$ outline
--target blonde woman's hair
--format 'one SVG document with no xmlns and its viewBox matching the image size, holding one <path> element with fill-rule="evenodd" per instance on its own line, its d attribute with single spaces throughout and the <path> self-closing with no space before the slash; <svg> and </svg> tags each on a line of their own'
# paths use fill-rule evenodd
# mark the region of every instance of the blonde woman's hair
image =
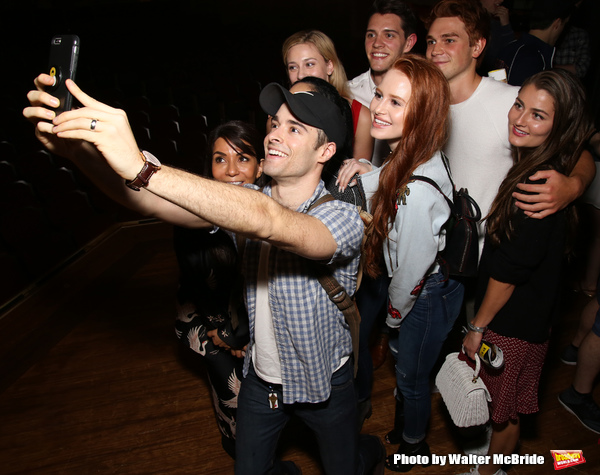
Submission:
<svg viewBox="0 0 600 475">
<path fill-rule="evenodd" d="M 341 96 L 347 98 L 351 96 L 347 84 L 347 78 L 345 70 L 337 54 L 333 41 L 323 32 L 316 30 L 304 30 L 296 33 L 287 38 L 283 44 L 282 49 L 282 55 L 284 64 L 287 69 L 287 57 L 291 48 L 297 45 L 309 43 L 313 44 L 326 62 L 332 61 L 333 66 L 333 72 L 329 78 L 329 82 L 335 87 Z"/>
</svg>

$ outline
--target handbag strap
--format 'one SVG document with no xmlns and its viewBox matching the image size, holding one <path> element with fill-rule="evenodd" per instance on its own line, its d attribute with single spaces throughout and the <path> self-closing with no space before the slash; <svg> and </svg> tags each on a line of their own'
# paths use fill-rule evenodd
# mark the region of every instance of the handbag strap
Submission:
<svg viewBox="0 0 600 475">
<path fill-rule="evenodd" d="M 358 368 L 359 334 L 361 318 L 355 302 L 348 294 L 345 289 L 337 280 L 333 275 L 325 272 L 318 272 L 318 280 L 327 293 L 330 299 L 338 308 L 342 313 L 349 328 L 351 336 L 354 359 L 354 377 L 356 377 Z M 323 271 L 324 266 L 320 266 L 319 271 Z"/>
<path fill-rule="evenodd" d="M 480 370 L 481 368 L 481 364 L 479 355 L 476 352 L 475 354 L 475 362 L 476 366 L 473 377 L 472 382 L 475 383 L 479 377 Z"/>
</svg>

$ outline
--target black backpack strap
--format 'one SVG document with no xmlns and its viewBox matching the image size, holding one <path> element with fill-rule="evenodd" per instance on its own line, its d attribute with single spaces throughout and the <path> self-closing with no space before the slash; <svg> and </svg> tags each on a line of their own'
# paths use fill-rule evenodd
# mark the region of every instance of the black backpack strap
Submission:
<svg viewBox="0 0 600 475">
<path fill-rule="evenodd" d="M 449 206 L 452 212 L 453 207 L 453 203 L 443 192 L 437 183 L 432 179 L 428 177 L 419 175 L 411 175 L 411 180 L 416 180 L 425 182 L 429 184 L 435 188 L 445 199 Z"/>
<path fill-rule="evenodd" d="M 449 165 L 449 161 L 448 158 L 443 151 L 440 151 L 441 155 L 442 161 L 447 172 L 449 178 L 452 185 L 453 190 L 457 189 L 456 188 L 454 183 L 453 180 Z"/>
</svg>

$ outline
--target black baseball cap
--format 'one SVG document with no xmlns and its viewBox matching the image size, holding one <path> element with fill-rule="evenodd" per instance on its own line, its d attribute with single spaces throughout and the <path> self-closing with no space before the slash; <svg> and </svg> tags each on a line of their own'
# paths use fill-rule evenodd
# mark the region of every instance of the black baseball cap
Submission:
<svg viewBox="0 0 600 475">
<path fill-rule="evenodd" d="M 346 123 L 338 106 L 320 93 L 309 91 L 301 91 L 293 93 L 277 83 L 270 83 L 261 91 L 259 99 L 260 104 L 265 113 L 274 117 L 282 104 L 286 103 L 294 116 L 304 123 L 324 131 L 330 141 L 335 142 L 339 150 L 343 146 L 346 136 Z"/>
</svg>

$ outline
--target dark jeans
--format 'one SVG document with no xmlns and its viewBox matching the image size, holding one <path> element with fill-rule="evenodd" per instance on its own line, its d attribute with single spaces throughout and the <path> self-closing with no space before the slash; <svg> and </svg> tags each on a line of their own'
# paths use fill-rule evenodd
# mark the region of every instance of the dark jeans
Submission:
<svg viewBox="0 0 600 475">
<path fill-rule="evenodd" d="M 369 341 L 374 325 L 378 325 L 382 322 L 385 322 L 385 317 L 387 313 L 388 290 L 389 284 L 391 279 L 387 276 L 387 271 L 383 269 L 382 274 L 374 279 L 364 275 L 361 285 L 356 295 L 356 302 L 361 318 L 360 326 L 358 366 L 356 381 L 358 397 L 358 401 L 363 401 L 371 397 L 373 378 L 373 364 L 369 346 Z"/>
<path fill-rule="evenodd" d="M 306 403 L 284 404 L 280 385 L 272 385 L 260 379 L 256 374 L 251 363 L 247 377 L 243 381 L 239 395 L 235 471 L 236 475 L 258 475 L 279 473 L 280 465 L 275 459 L 276 448 L 281 432 L 293 413 L 305 422 L 316 436 L 325 473 L 345 475 L 362 472 L 362 458 L 358 453 L 358 435 L 356 427 L 356 398 L 353 385 L 352 360 L 349 360 L 344 366 L 334 373 L 331 380 L 332 388 L 330 398 L 322 403 Z M 271 386 L 277 394 L 280 408 L 271 410 L 268 399 Z"/>
<path fill-rule="evenodd" d="M 431 411 L 431 402 L 430 375 L 440 353 L 443 344 L 452 328 L 461 308 L 464 291 L 463 284 L 451 279 L 444 281 L 442 274 L 438 273 L 428 277 L 422 290 L 412 309 L 403 321 L 398 331 L 397 338 L 390 337 L 390 348 L 396 360 L 397 387 L 404 399 L 404 422 L 403 439 L 410 443 L 417 443 L 424 439 Z"/>
</svg>

